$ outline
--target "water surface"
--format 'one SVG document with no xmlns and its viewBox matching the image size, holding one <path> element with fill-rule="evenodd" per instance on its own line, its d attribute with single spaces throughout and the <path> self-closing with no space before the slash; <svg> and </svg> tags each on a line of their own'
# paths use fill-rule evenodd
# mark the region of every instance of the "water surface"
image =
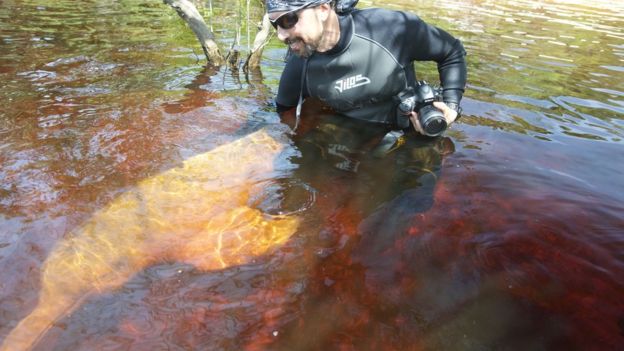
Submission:
<svg viewBox="0 0 624 351">
<path fill-rule="evenodd" d="M 248 263 L 211 271 L 165 257 L 135 274 L 116 289 L 90 295 L 74 311 L 57 321 L 34 349 L 38 350 L 149 349 L 298 350 L 613 350 L 624 348 L 624 86 L 624 4 L 604 1 L 396 1 L 361 1 L 360 7 L 378 6 L 410 10 L 462 39 L 468 52 L 469 82 L 463 105 L 465 116 L 442 138 L 433 140 L 412 138 L 401 148 L 384 158 L 370 156 L 371 141 L 378 137 L 376 130 L 352 124 L 314 104 L 305 105 L 302 129 L 284 139 L 285 156 L 277 158 L 273 177 L 254 184 L 261 190 L 248 204 L 269 215 L 286 214 L 302 219 L 298 230 L 285 245 Z M 286 51 L 277 41 L 266 48 L 262 70 L 248 78 L 229 69 L 206 68 L 194 36 L 171 9 L 159 2 L 121 1 L 24 1 L 0 3 L 0 97 L 4 103 L 0 118 L 0 340 L 36 306 L 44 262 L 56 246 L 102 210 L 142 182 L 179 166 L 183 161 L 232 142 L 262 127 L 279 134 L 288 129 L 270 108 Z M 214 1 L 214 16 L 202 9 L 225 49 L 236 43 L 237 4 Z M 434 64 L 416 63 L 419 77 L 437 83 Z M 240 48 L 248 45 L 243 27 Z M 252 17 L 259 18 L 262 10 L 255 7 Z"/>
</svg>

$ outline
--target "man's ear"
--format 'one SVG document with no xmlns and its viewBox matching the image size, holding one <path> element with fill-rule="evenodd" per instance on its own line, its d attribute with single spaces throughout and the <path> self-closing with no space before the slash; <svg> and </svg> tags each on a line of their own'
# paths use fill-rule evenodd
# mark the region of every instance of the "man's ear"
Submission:
<svg viewBox="0 0 624 351">
<path fill-rule="evenodd" d="M 332 8 L 330 4 L 331 3 L 325 3 L 318 6 L 317 9 L 321 11 L 317 12 L 319 13 L 319 19 L 324 22 L 325 21 L 329 18 L 330 12 L 334 10 Z"/>
</svg>

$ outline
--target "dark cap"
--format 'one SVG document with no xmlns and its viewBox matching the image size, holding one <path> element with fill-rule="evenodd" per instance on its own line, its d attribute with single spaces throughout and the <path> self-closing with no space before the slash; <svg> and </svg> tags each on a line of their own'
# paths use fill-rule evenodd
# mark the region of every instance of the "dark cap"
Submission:
<svg viewBox="0 0 624 351">
<path fill-rule="evenodd" d="M 330 2 L 332 0 L 266 0 L 267 11 L 268 13 L 279 12 L 289 12 L 296 11 L 303 8 L 310 7 L 315 5 L 319 5 Z"/>
</svg>

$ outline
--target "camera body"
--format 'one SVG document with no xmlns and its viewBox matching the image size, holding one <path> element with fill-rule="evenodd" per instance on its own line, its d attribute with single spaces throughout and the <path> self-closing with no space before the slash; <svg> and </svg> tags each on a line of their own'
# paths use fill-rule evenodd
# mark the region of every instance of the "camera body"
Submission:
<svg viewBox="0 0 624 351">
<path fill-rule="evenodd" d="M 399 104 L 397 108 L 397 125 L 401 128 L 405 128 L 409 127 L 409 115 L 413 110 L 418 114 L 418 118 L 425 135 L 434 137 L 442 134 L 447 129 L 447 123 L 442 112 L 433 105 L 433 101 L 442 101 L 442 96 L 441 89 L 432 87 L 425 81 L 418 81 L 414 88 L 409 87 L 398 95 Z"/>
</svg>

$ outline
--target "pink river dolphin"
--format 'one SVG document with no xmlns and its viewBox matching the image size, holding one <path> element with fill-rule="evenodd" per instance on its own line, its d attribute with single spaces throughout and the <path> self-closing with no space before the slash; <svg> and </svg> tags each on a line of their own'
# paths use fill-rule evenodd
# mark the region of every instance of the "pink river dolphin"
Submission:
<svg viewBox="0 0 624 351">
<path fill-rule="evenodd" d="M 41 276 L 41 289 L 38 302 L 30 314 L 20 321 L 3 341 L 0 351 L 16 351 L 32 349 L 55 322 L 73 311 L 89 296 L 118 288 L 132 276 L 151 265 L 161 262 L 185 262 L 205 271 L 222 269 L 230 266 L 248 263 L 259 256 L 268 254 L 288 240 L 298 228 L 299 218 L 293 215 L 270 215 L 250 206 L 251 199 L 256 199 L 261 188 L 258 184 L 274 176 L 276 159 L 284 149 L 286 143 L 263 128 L 237 140 L 186 160 L 180 166 L 144 180 L 97 212 L 87 221 L 65 236 L 53 249 L 43 264 Z"/>
</svg>

